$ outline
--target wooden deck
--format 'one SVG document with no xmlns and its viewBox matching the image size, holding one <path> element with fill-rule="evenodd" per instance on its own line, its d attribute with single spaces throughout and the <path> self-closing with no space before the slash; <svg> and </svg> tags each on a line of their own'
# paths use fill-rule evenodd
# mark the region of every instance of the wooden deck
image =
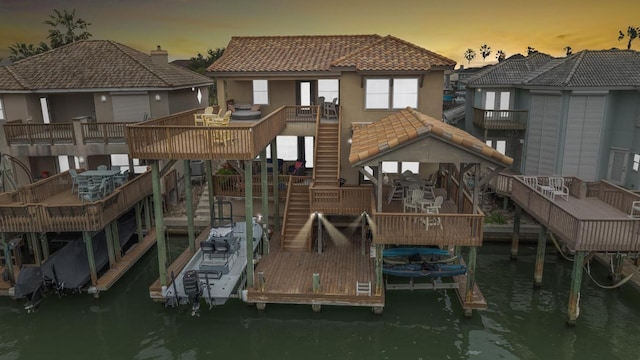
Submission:
<svg viewBox="0 0 640 360">
<path fill-rule="evenodd" d="M 360 235 L 355 233 L 347 244 L 339 246 L 330 240 L 326 241 L 327 246 L 321 255 L 316 252 L 302 253 L 284 252 L 280 250 L 280 236 L 276 233 L 272 238 L 270 244 L 271 252 L 260 260 L 255 270 L 257 280 L 259 272 L 263 272 L 265 280 L 264 288 L 260 289 L 259 281 L 254 282 L 256 289 L 249 289 L 246 300 L 251 303 L 276 303 L 326 305 L 373 306 L 380 307 L 384 306 L 384 292 L 375 294 L 375 278 L 374 259 L 369 257 L 368 246 L 366 255 L 361 252 Z M 356 282 L 371 282 L 372 295 L 356 295 Z M 313 273 L 318 273 L 320 278 L 320 287 L 317 293 L 313 292 Z"/>
<path fill-rule="evenodd" d="M 134 244 L 122 258 L 116 263 L 114 267 L 110 269 L 101 276 L 99 278 L 97 282 L 96 289 L 100 291 L 106 291 L 111 287 L 156 243 L 156 233 L 155 229 L 151 229 L 151 231 L 145 236 L 141 242 Z"/>
<path fill-rule="evenodd" d="M 592 194 L 579 194 L 571 190 L 567 201 L 558 197 L 553 200 L 546 197 L 539 191 L 526 184 L 514 176 L 512 183 L 511 198 L 524 210 L 561 239 L 570 251 L 615 251 L 640 252 L 640 218 L 630 218 L 628 213 L 631 203 L 637 196 L 625 190 L 604 182 L 599 187 L 603 189 Z"/>
</svg>

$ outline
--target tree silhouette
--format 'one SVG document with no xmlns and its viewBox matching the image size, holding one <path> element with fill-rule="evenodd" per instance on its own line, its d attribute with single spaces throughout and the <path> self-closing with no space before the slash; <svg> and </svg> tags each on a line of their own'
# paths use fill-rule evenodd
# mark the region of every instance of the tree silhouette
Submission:
<svg viewBox="0 0 640 360">
<path fill-rule="evenodd" d="M 48 30 L 49 35 L 47 37 L 50 42 L 51 48 L 55 48 L 80 40 L 85 40 L 93 36 L 87 30 L 89 25 L 91 24 L 80 18 L 76 18 L 75 9 L 69 12 L 66 9 L 61 12 L 57 9 L 53 9 L 53 14 L 49 15 L 49 20 L 43 22 L 43 23 L 52 27 L 53 28 Z"/>
<path fill-rule="evenodd" d="M 9 48 L 11 54 L 9 59 L 14 62 L 79 40 L 85 40 L 93 36 L 87 30 L 91 24 L 80 18 L 76 18 L 75 9 L 70 12 L 66 10 L 61 11 L 54 9 L 52 14 L 48 16 L 50 19 L 42 22 L 53 27 L 48 32 L 49 45 L 41 41 L 37 48 L 34 44 L 18 43 L 13 44 Z"/>
<path fill-rule="evenodd" d="M 505 52 L 502 50 L 498 50 L 496 53 L 496 59 L 500 62 L 504 60 L 505 60 L 506 56 Z"/>
<path fill-rule="evenodd" d="M 628 39 L 627 49 L 631 49 L 631 45 L 633 40 L 637 38 L 639 33 L 640 33 L 640 27 L 638 27 L 628 26 L 626 36 Z M 619 32 L 618 41 L 619 41 L 625 38 L 625 34 L 620 30 Z"/>
<path fill-rule="evenodd" d="M 201 74 L 205 74 L 207 68 L 223 55 L 225 48 L 217 48 L 214 50 L 208 49 L 206 58 L 199 52 L 196 57 L 191 57 L 188 67 L 193 71 L 197 72 Z M 214 78 L 214 82 L 209 88 L 209 104 L 217 104 L 217 82 Z"/>
<path fill-rule="evenodd" d="M 567 46 L 563 48 L 565 50 L 566 56 L 572 55 L 572 48 L 569 46 Z"/>
<path fill-rule="evenodd" d="M 537 51 L 536 49 L 530 46 L 528 46 L 527 49 L 527 54 L 528 56 L 533 54 L 534 53 L 538 52 Z"/>
<path fill-rule="evenodd" d="M 469 48 L 465 51 L 464 55 L 465 59 L 469 62 L 467 63 L 470 64 L 470 61 L 474 59 L 476 55 L 476 53 L 473 49 Z"/>
<path fill-rule="evenodd" d="M 487 56 L 488 57 L 491 53 L 491 47 L 486 44 L 484 44 L 480 47 L 480 52 L 482 57 L 484 62 Z"/>
</svg>

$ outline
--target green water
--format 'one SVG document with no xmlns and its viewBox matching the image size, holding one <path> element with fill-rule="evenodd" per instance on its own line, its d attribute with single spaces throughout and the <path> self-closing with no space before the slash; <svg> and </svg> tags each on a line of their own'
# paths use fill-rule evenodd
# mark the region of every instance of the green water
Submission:
<svg viewBox="0 0 640 360">
<path fill-rule="evenodd" d="M 585 277 L 580 306 L 582 312 L 574 329 L 565 325 L 571 265 L 549 252 L 546 258 L 543 288 L 538 290 L 532 289 L 535 249 L 529 246 L 521 246 L 521 255 L 516 262 L 509 261 L 509 247 L 504 245 L 484 245 L 478 253 L 478 282 L 489 304 L 488 311 L 476 312 L 471 319 L 465 319 L 453 291 L 387 292 L 386 306 L 381 316 L 373 315 L 368 308 L 324 307 L 320 313 L 312 313 L 310 306 L 267 305 L 266 311 L 261 312 L 236 300 L 210 310 L 203 306 L 201 317 L 191 317 L 189 307 L 167 308 L 148 299 L 148 287 L 157 277 L 156 251 L 151 251 L 112 289 L 96 300 L 87 295 L 47 298 L 37 313 L 28 315 L 19 303 L 6 298 L 0 299 L 0 360 L 15 359 L 376 359 L 638 359 L 638 327 L 640 323 L 640 295 L 627 286 L 613 291 L 599 289 Z M 606 273 L 600 266 L 595 275 L 604 281 Z"/>
</svg>

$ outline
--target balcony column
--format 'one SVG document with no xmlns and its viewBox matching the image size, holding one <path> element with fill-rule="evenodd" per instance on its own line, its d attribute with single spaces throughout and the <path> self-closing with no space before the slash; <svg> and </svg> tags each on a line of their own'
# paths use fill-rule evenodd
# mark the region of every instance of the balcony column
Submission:
<svg viewBox="0 0 640 360">
<path fill-rule="evenodd" d="M 279 184 L 277 171 L 272 171 L 273 187 L 274 206 L 273 213 L 273 224 L 275 232 L 280 230 L 280 216 L 279 193 Z M 275 168 L 277 169 L 277 143 L 275 138 L 270 142 L 271 158 Z"/>
<path fill-rule="evenodd" d="M 166 247 L 163 222 L 162 197 L 161 191 L 160 176 L 159 161 L 156 160 L 151 163 L 152 173 L 153 203 L 154 207 L 156 238 L 158 257 L 159 272 L 160 286 L 167 286 L 167 260 Z"/>
<path fill-rule="evenodd" d="M 77 145 L 84 144 L 84 138 L 82 130 L 82 124 L 87 122 L 87 117 L 85 116 L 80 116 L 72 118 L 73 128 L 73 132 L 74 144 Z"/>
<path fill-rule="evenodd" d="M 378 182 L 376 187 L 377 191 L 376 195 L 377 199 L 376 206 L 377 212 L 382 212 L 382 208 L 383 186 L 383 180 L 382 165 L 382 161 L 379 161 L 378 164 L 377 182 Z M 393 191 L 393 185 L 392 183 L 392 189 L 389 191 Z"/>
<path fill-rule="evenodd" d="M 253 243 L 253 207 L 252 160 L 244 160 L 245 174 L 245 216 L 246 226 L 245 233 L 246 237 L 247 273 L 247 289 L 252 289 L 254 285 L 254 280 Z M 274 170 L 274 174 L 278 172 Z"/>
<path fill-rule="evenodd" d="M 190 251 L 195 253 L 195 231 L 194 224 L 193 201 L 193 196 L 191 176 L 192 176 L 190 162 L 190 160 L 183 160 L 184 174 L 185 192 L 186 202 L 187 222 L 188 238 L 188 242 Z"/>
<path fill-rule="evenodd" d="M 575 253 L 571 281 L 571 285 L 568 304 L 568 317 L 567 324 L 572 326 L 576 324 L 576 321 L 579 315 L 579 307 L 580 291 L 582 280 L 582 275 L 585 256 L 586 251 L 576 251 Z"/>
<path fill-rule="evenodd" d="M 464 176 L 465 166 L 464 162 L 459 164 L 458 181 L 459 187 L 457 203 L 457 209 L 458 213 L 462 213 L 463 211 L 464 191 L 463 191 L 465 183 L 464 182 Z"/>
<path fill-rule="evenodd" d="M 539 230 L 537 247 L 535 267 L 534 274 L 534 282 L 533 287 L 537 288 L 541 287 L 543 274 L 544 263 L 544 259 L 546 247 L 546 242 L 547 228 L 541 224 Z"/>
<path fill-rule="evenodd" d="M 513 223 L 513 228 L 511 248 L 511 260 L 516 260 L 518 255 L 519 240 L 520 228 L 522 208 L 516 203 L 515 205 L 515 209 Z"/>
<path fill-rule="evenodd" d="M 83 231 L 83 239 L 85 243 L 87 254 L 89 268 L 92 286 L 97 286 L 97 273 L 95 261 L 94 257 L 94 253 L 91 233 L 87 231 Z"/>
<path fill-rule="evenodd" d="M 262 250 L 262 254 L 264 255 L 269 253 L 269 246 L 267 238 L 267 233 L 269 222 L 269 198 L 268 194 L 269 190 L 268 185 L 268 174 L 266 170 L 267 166 L 266 152 L 266 148 L 260 151 L 261 167 L 261 173 L 260 171 L 261 179 L 262 203 L 262 225 L 263 233 Z"/>
<path fill-rule="evenodd" d="M 318 213 L 317 216 L 318 223 L 317 242 L 317 250 L 318 254 L 322 254 L 323 240 L 323 234 L 322 227 L 323 229 L 322 222 L 322 215 Z"/>
</svg>

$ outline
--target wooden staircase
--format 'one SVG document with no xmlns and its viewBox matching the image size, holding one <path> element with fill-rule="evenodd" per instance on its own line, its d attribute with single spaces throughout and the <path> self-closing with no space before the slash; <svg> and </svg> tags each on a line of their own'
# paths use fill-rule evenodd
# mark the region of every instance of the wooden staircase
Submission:
<svg viewBox="0 0 640 360">
<path fill-rule="evenodd" d="M 309 186 L 306 182 L 300 183 L 296 183 L 289 181 L 289 191 L 287 199 L 287 203 L 282 234 L 281 247 L 283 251 L 296 252 L 309 252 L 311 248 L 311 231 L 312 226 L 311 222 L 307 223 L 310 218 L 309 193 Z"/>
<path fill-rule="evenodd" d="M 296 183 L 294 177 L 289 183 L 287 200 L 281 244 L 283 251 L 298 252 L 311 252 L 313 224 L 310 220 L 309 185 L 306 181 Z M 314 187 L 338 187 L 339 165 L 339 123 L 325 123 L 319 122 L 317 130 L 314 169 Z"/>
<path fill-rule="evenodd" d="M 325 186 L 338 186 L 339 168 L 339 123 L 321 123 L 318 124 L 316 143 L 316 151 L 314 165 L 314 185 L 320 187 Z"/>
</svg>

